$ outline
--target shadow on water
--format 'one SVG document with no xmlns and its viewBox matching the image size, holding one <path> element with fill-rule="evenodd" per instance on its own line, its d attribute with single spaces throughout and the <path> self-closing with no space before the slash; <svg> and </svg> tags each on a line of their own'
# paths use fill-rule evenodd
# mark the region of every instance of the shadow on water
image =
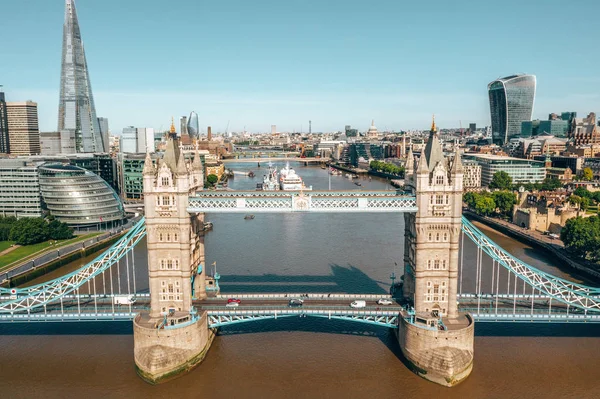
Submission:
<svg viewBox="0 0 600 399">
<path fill-rule="evenodd" d="M 20 323 L 8 324 L 10 323 L 0 323 L 0 336 L 5 335 L 133 335 L 133 325 L 131 321 L 103 321 L 101 322 L 42 322 Z"/>
<path fill-rule="evenodd" d="M 350 264 L 345 267 L 337 264 L 330 264 L 331 275 L 279 275 L 275 274 L 253 275 L 222 275 L 220 281 L 222 292 L 227 293 L 279 293 L 284 292 L 307 293 L 342 293 L 365 294 L 384 294 L 388 292 L 380 286 L 380 282 L 374 280 L 358 268 Z"/>
</svg>

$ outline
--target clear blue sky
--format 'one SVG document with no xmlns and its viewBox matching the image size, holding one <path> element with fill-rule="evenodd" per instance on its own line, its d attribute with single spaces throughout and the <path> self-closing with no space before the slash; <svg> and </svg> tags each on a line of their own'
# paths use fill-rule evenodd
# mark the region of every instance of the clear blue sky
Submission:
<svg viewBox="0 0 600 399">
<path fill-rule="evenodd" d="M 428 128 L 432 112 L 441 127 L 457 127 L 460 121 L 490 124 L 486 85 L 498 77 L 520 72 L 536 74 L 538 83 L 534 117 L 546 118 L 548 113 L 573 110 L 581 114 L 600 110 L 600 54 L 598 50 L 600 2 L 596 0 L 510 0 L 490 2 L 478 0 L 362 1 L 346 0 L 175 0 L 77 0 L 76 3 L 98 115 L 108 117 L 113 134 L 128 125 L 168 128 L 172 114 L 176 119 L 194 110 L 199 114 L 201 128 L 211 124 L 214 130 L 223 132 L 230 119 L 230 130 L 269 131 L 272 123 L 281 131 L 306 130 L 310 118 L 315 131 L 341 130 L 348 123 L 364 131 L 373 119 L 380 130 Z M 45 131 L 56 129 L 64 7 L 63 0 L 0 1 L 3 38 L 0 50 L 0 80 L 9 101 L 35 100 L 39 103 L 40 128 Z"/>
</svg>

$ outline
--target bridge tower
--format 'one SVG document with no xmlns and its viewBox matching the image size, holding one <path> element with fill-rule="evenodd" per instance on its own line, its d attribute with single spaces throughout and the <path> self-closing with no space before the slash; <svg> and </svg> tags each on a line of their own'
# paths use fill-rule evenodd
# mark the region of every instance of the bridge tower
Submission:
<svg viewBox="0 0 600 399">
<path fill-rule="evenodd" d="M 406 168 L 406 187 L 415 193 L 418 211 L 414 213 L 405 213 L 405 240 L 403 297 L 412 307 L 402 320 L 399 331 L 400 345 L 405 356 L 413 366 L 413 370 L 425 378 L 444 385 L 454 385 L 468 376 L 472 368 L 474 326 L 472 316 L 459 313 L 457 307 L 459 240 L 461 232 L 463 182 L 463 168 L 458 148 L 451 161 L 444 155 L 435 124 L 433 120 L 428 142 L 416 166 L 412 150 L 408 152 Z"/>
<path fill-rule="evenodd" d="M 194 298 L 202 299 L 206 298 L 204 260 L 204 214 L 190 215 L 187 211 L 189 194 L 203 188 L 204 183 L 202 166 L 197 150 L 192 162 L 187 162 L 172 124 L 163 158 L 154 166 L 149 154 L 146 155 L 143 177 L 150 298 L 150 311 L 141 313 L 134 319 L 134 353 L 138 374 L 151 383 L 160 382 L 194 366 L 201 361 L 212 340 L 212 332 L 208 330 L 207 318 L 196 312 L 192 302 Z"/>
</svg>

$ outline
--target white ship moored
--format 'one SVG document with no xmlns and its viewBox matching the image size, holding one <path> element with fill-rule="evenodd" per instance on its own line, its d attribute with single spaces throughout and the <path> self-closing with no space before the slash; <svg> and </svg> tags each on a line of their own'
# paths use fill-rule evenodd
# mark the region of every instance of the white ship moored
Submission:
<svg viewBox="0 0 600 399">
<path fill-rule="evenodd" d="M 306 187 L 303 182 L 301 177 L 297 175 L 295 171 L 290 167 L 288 162 L 285 167 L 281 169 L 280 174 L 280 184 L 281 190 L 289 191 L 312 190 L 312 186 Z"/>
</svg>

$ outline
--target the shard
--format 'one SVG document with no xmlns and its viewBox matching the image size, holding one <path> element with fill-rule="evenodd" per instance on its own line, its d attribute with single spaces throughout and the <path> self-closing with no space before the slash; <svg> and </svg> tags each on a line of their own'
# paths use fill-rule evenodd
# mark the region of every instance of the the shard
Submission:
<svg viewBox="0 0 600 399">
<path fill-rule="evenodd" d="M 83 43 L 81 36 L 74 0 L 65 0 L 65 15 L 63 31 L 63 40 L 61 70 L 61 80 L 58 122 L 58 132 L 74 141 L 76 152 L 106 152 L 109 143 L 104 144 L 96 114 Z"/>
</svg>

